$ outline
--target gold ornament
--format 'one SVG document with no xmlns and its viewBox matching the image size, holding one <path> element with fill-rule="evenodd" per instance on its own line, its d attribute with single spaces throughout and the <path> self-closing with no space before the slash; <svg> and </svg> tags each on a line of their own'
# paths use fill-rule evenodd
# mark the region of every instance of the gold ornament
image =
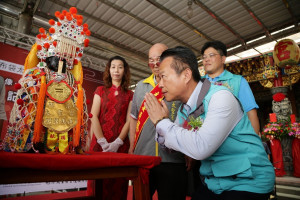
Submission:
<svg viewBox="0 0 300 200">
<path fill-rule="evenodd" d="M 47 94 L 51 99 L 60 103 L 63 103 L 67 101 L 71 97 L 73 92 L 71 88 L 67 84 L 67 83 L 63 81 L 59 82 L 51 81 L 48 86 L 47 89 Z"/>
<path fill-rule="evenodd" d="M 49 99 L 47 99 L 43 119 L 43 125 L 51 130 L 59 133 L 62 132 L 66 132 L 75 127 L 77 123 L 77 108 L 73 102 L 72 100 L 69 100 L 64 103 L 58 103 Z"/>
</svg>

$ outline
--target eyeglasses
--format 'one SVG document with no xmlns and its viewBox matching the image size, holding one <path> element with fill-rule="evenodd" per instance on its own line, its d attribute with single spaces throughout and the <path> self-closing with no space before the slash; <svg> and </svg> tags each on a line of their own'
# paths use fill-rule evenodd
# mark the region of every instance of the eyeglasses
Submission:
<svg viewBox="0 0 300 200">
<path fill-rule="evenodd" d="M 157 67 L 159 67 L 160 63 L 160 57 L 155 57 L 157 58 L 149 58 L 149 62 L 148 65 L 150 68 L 154 68 L 156 64 Z"/>
<path fill-rule="evenodd" d="M 205 60 L 207 58 L 213 58 L 217 55 L 221 55 L 219 54 L 211 53 L 207 55 L 202 55 L 202 60 Z"/>
<path fill-rule="evenodd" d="M 150 68 L 154 68 L 156 64 L 157 68 L 158 67 L 160 66 L 160 62 L 158 61 L 159 62 L 152 63 L 148 63 L 148 65 Z"/>
</svg>

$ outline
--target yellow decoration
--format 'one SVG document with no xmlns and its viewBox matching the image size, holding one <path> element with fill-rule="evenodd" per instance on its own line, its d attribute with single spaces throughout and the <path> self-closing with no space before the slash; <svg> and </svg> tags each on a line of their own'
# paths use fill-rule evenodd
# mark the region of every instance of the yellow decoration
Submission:
<svg viewBox="0 0 300 200">
<path fill-rule="evenodd" d="M 25 128 L 22 132 L 23 132 L 22 142 L 19 144 L 17 144 L 17 149 L 23 149 L 25 145 L 29 135 L 30 131 L 29 130 Z"/>
<path fill-rule="evenodd" d="M 83 74 L 82 65 L 80 61 L 79 60 L 77 65 L 74 65 L 73 69 L 71 70 L 70 70 L 74 77 L 76 81 L 80 81 L 80 84 L 82 84 L 83 80 Z"/>
<path fill-rule="evenodd" d="M 59 133 L 68 131 L 77 125 L 77 109 L 75 105 L 72 100 L 68 100 L 67 102 L 61 104 L 56 102 L 49 99 L 46 100 L 45 110 L 43 118 L 43 125 L 48 128 L 48 129 Z"/>
<path fill-rule="evenodd" d="M 264 87 L 268 88 L 272 88 L 273 86 L 273 82 L 267 79 L 268 80 L 264 80 L 260 81 L 261 85 Z"/>
<path fill-rule="evenodd" d="M 50 131 L 48 131 L 47 140 L 47 146 L 50 150 L 51 151 L 55 152 L 55 148 L 58 140 L 58 136 L 57 133 Z"/>
<path fill-rule="evenodd" d="M 300 72 L 300 66 L 299 65 L 296 65 L 292 66 L 290 68 L 286 68 L 284 69 L 284 73 L 288 75 L 295 74 L 299 72 Z"/>
<path fill-rule="evenodd" d="M 298 82 L 300 78 L 300 73 L 296 74 L 294 74 L 289 76 L 285 76 L 281 79 L 283 79 L 283 86 L 289 86 Z"/>
<path fill-rule="evenodd" d="M 51 94 L 51 97 L 60 102 L 65 102 L 69 97 L 70 99 L 71 93 L 72 95 L 72 90 L 65 84 L 67 83 L 61 82 L 53 82 L 47 87 L 47 91 L 50 96 Z"/>
<path fill-rule="evenodd" d="M 59 136 L 59 142 L 58 140 L 59 144 L 59 152 L 64 153 L 62 154 L 66 154 L 68 151 L 68 133 L 66 132 L 62 133 L 60 133 Z"/>
<path fill-rule="evenodd" d="M 33 68 L 37 66 L 39 62 L 39 60 L 36 54 L 37 54 L 38 49 L 37 48 L 37 44 L 35 43 L 32 47 L 29 53 L 26 58 L 24 66 L 24 72 L 28 69 L 29 69 Z"/>
</svg>

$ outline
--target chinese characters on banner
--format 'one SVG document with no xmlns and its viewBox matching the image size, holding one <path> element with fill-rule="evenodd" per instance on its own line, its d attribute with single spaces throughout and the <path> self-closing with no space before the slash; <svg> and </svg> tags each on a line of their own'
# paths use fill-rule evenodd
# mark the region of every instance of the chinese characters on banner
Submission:
<svg viewBox="0 0 300 200">
<path fill-rule="evenodd" d="M 15 100 L 16 95 L 16 91 L 14 87 L 14 84 L 18 82 L 19 78 L 20 79 L 23 72 L 23 66 L 18 64 L 13 63 L 6 61 L 0 59 L 0 69 L 1 75 L 4 79 L 5 80 L 6 92 L 7 96 L 6 97 L 6 102 L 14 102 Z M 11 110 L 11 109 L 13 105 L 12 104 L 9 110 Z"/>
<path fill-rule="evenodd" d="M 14 83 L 15 85 L 21 77 L 23 72 L 23 66 L 15 63 L 10 62 L 3 60 L 0 59 L 0 75 L 4 78 L 5 84 L 5 89 L 6 93 L 5 98 L 5 108 L 7 119 L 8 120 L 4 121 L 1 135 L 2 140 L 6 132 L 6 129 L 10 115 L 10 111 L 12 110 L 14 102 L 16 97 L 17 91 L 14 87 Z"/>
</svg>

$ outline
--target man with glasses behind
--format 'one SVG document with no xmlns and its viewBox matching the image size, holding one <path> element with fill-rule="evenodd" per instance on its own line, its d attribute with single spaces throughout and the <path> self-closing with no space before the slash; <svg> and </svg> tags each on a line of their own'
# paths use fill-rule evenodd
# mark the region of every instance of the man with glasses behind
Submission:
<svg viewBox="0 0 300 200">
<path fill-rule="evenodd" d="M 256 104 L 254 96 L 248 83 L 242 76 L 233 74 L 228 71 L 224 69 L 224 65 L 227 54 L 227 49 L 224 43 L 217 41 L 210 41 L 205 43 L 201 50 L 202 58 L 203 63 L 206 74 L 205 78 L 206 78 L 214 84 L 217 85 L 222 85 L 230 89 L 233 94 L 239 99 L 242 105 L 243 109 L 247 114 L 252 126 L 258 135 L 260 127 L 258 118 L 257 113 L 258 105 Z"/>
<path fill-rule="evenodd" d="M 176 200 L 185 200 L 186 196 L 187 170 L 185 162 L 185 158 L 183 154 L 176 151 L 171 151 L 159 145 L 155 142 L 155 135 L 156 133 L 155 128 L 156 124 L 153 124 L 149 118 L 148 120 L 148 114 L 144 106 L 144 98 L 146 93 L 153 93 L 160 102 L 163 97 L 162 91 L 157 84 L 159 81 L 159 66 L 160 56 L 167 48 L 167 46 L 163 44 L 159 43 L 152 46 L 149 51 L 149 61 L 148 65 L 152 71 L 152 75 L 138 83 L 133 97 L 131 113 L 130 128 L 130 147 L 129 152 L 138 155 L 160 156 L 162 160 L 161 164 L 151 169 L 149 176 L 150 198 L 151 199 L 156 189 L 158 194 L 158 199 L 167 200 L 165 199 Z M 176 118 L 177 111 L 180 105 L 181 104 L 177 101 L 170 102 L 166 102 L 170 111 L 169 117 L 173 122 Z"/>
</svg>

